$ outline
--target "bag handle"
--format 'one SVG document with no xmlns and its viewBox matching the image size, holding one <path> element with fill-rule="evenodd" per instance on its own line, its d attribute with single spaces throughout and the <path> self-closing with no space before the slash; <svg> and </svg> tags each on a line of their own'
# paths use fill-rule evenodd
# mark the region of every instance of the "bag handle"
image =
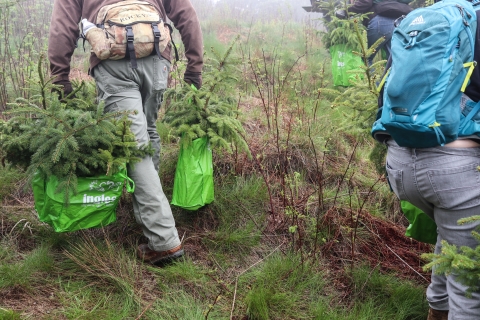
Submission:
<svg viewBox="0 0 480 320">
<path fill-rule="evenodd" d="M 128 193 L 133 193 L 135 190 L 135 184 L 133 180 L 129 177 L 127 175 L 126 170 L 125 168 L 125 172 L 123 171 L 119 172 L 118 175 L 119 176 L 125 179 L 125 186 Z"/>
</svg>

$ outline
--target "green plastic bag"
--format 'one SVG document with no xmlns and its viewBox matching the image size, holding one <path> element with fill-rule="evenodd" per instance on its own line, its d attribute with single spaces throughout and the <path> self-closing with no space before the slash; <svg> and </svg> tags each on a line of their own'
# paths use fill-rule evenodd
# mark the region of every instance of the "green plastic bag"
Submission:
<svg viewBox="0 0 480 320">
<path fill-rule="evenodd" d="M 407 228 L 405 235 L 414 239 L 418 241 L 433 244 L 435 244 L 437 240 L 437 227 L 435 221 L 433 220 L 426 214 L 421 210 L 410 203 L 406 201 L 401 201 L 401 207 L 403 212 L 410 224 Z"/>
<path fill-rule="evenodd" d="M 348 48 L 345 44 L 338 44 L 330 47 L 329 51 L 330 51 L 332 62 L 332 73 L 334 81 L 334 86 L 350 86 L 353 84 L 348 80 L 354 80 L 357 75 L 363 78 L 363 70 L 360 68 L 363 64 L 362 58 L 352 53 L 352 49 Z M 358 70 L 358 73 L 351 73 L 352 70 Z"/>
<path fill-rule="evenodd" d="M 212 154 L 207 137 L 197 139 L 193 140 L 191 144 L 185 147 L 181 147 L 176 169 L 175 173 L 173 193 L 171 204 L 175 205 L 188 210 L 196 210 L 205 205 L 211 203 L 214 199 L 213 165 L 212 158 Z"/>
<path fill-rule="evenodd" d="M 132 180 L 126 176 L 126 172 L 124 171 L 112 176 L 84 177 L 78 177 L 78 194 L 69 196 L 69 205 L 65 204 L 63 192 L 55 193 L 58 183 L 56 176 L 51 176 L 46 180 L 42 178 L 40 174 L 35 174 L 32 184 L 35 204 L 35 208 L 39 216 L 39 220 L 48 224 L 57 232 L 67 232 L 97 227 L 105 226 L 116 221 L 116 208 L 119 202 L 126 179 L 127 191 L 133 192 L 134 188 L 134 184 Z"/>
</svg>

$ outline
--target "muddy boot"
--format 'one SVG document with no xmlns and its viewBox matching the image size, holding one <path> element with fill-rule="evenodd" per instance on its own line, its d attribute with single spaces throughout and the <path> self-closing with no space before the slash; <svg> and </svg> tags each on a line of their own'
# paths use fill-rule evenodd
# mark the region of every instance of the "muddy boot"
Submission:
<svg viewBox="0 0 480 320">
<path fill-rule="evenodd" d="M 429 311 L 427 320 L 448 320 L 448 310 L 437 310 L 430 308 Z"/>
</svg>

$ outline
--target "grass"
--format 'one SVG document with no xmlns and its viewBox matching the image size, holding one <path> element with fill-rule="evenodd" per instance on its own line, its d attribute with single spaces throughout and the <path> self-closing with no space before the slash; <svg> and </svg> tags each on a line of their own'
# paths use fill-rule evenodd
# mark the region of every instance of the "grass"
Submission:
<svg viewBox="0 0 480 320">
<path fill-rule="evenodd" d="M 21 315 L 18 313 L 11 310 L 5 309 L 0 307 L 0 319 L 5 320 L 19 320 L 21 319 Z"/>
<path fill-rule="evenodd" d="M 18 183 L 21 183 L 25 178 L 24 174 L 20 169 L 14 168 L 9 165 L 4 166 L 0 164 L 0 201 L 9 196 L 13 193 L 18 189 Z M 0 153 L 1 156 L 1 150 Z"/>
<path fill-rule="evenodd" d="M 23 255 L 18 254 L 13 246 L 3 243 L 2 244 L 0 252 L 2 259 L 0 263 L 0 290 L 3 289 L 15 287 L 23 287 L 25 290 L 40 284 L 44 281 L 44 277 L 52 270 L 53 264 L 53 258 L 47 247 L 43 246 L 39 247 L 28 253 Z"/>
<path fill-rule="evenodd" d="M 303 319 L 310 318 L 313 313 L 312 306 L 315 306 L 324 294 L 326 275 L 321 269 L 318 269 L 319 265 L 315 263 L 303 262 L 298 255 L 289 255 L 285 256 L 276 254 L 270 258 L 259 268 L 246 275 L 242 282 L 247 282 L 251 288 L 247 294 L 245 300 L 247 307 L 247 313 L 250 319 Z"/>
<path fill-rule="evenodd" d="M 371 318 L 362 315 L 362 319 L 419 319 L 424 319 L 428 306 L 424 299 L 424 291 L 422 287 L 413 285 L 400 280 L 393 275 L 386 274 L 382 274 L 376 269 L 372 270 L 366 267 L 360 267 L 353 272 L 352 280 L 355 288 L 354 296 L 358 299 L 361 313 L 365 313 L 367 309 L 363 302 L 374 307 L 373 310 L 376 310 L 377 315 Z"/>
<path fill-rule="evenodd" d="M 139 263 L 133 255 L 128 253 L 123 250 L 116 244 L 111 243 L 107 236 L 104 241 L 97 243 L 89 237 L 85 236 L 71 244 L 65 252 L 66 257 L 73 261 L 80 272 L 86 276 L 91 277 L 103 285 L 107 288 L 111 288 L 115 292 L 122 293 L 125 305 L 141 305 L 141 300 L 144 288 L 143 283 L 143 277 Z"/>
<path fill-rule="evenodd" d="M 184 319 L 201 320 L 205 319 L 205 305 L 186 292 L 180 290 L 178 291 L 170 291 L 163 296 L 154 303 L 146 315 L 151 319 L 162 319 L 169 320 Z"/>
<path fill-rule="evenodd" d="M 95 286 L 90 283 L 82 281 L 70 281 L 59 283 L 58 294 L 58 301 L 62 304 L 63 308 L 62 314 L 68 319 L 123 319 L 131 317 L 138 314 L 138 310 L 134 308 L 128 299 L 126 299 L 124 294 L 104 289 L 97 285 Z M 62 315 L 58 314 L 59 318 Z"/>
</svg>

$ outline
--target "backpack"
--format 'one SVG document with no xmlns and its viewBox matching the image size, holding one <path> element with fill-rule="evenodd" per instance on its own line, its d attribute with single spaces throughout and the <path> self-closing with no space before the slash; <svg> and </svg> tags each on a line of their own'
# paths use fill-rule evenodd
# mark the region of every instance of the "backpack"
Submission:
<svg viewBox="0 0 480 320">
<path fill-rule="evenodd" d="M 466 118 L 461 115 L 460 101 L 476 62 L 473 61 L 476 29 L 476 13 L 472 3 L 462 0 L 443 0 L 429 7 L 414 10 L 405 17 L 394 31 L 391 44 L 392 54 L 392 65 L 384 78 L 383 105 L 379 118 L 373 125 L 372 134 L 378 141 L 386 131 L 401 147 L 426 148 L 445 144 L 456 140 L 463 126 L 479 109 L 473 110 Z"/>
<path fill-rule="evenodd" d="M 85 20 L 82 20 L 83 28 L 83 38 L 89 41 L 93 51 L 100 60 L 108 59 L 117 60 L 127 57 L 130 58 L 133 70 L 137 67 L 136 59 L 145 57 L 151 55 L 154 51 L 159 56 L 165 49 L 171 40 L 171 27 L 163 21 L 155 7 L 150 2 L 135 0 L 127 0 L 104 6 L 99 11 L 96 18 L 95 25 Z"/>
</svg>

